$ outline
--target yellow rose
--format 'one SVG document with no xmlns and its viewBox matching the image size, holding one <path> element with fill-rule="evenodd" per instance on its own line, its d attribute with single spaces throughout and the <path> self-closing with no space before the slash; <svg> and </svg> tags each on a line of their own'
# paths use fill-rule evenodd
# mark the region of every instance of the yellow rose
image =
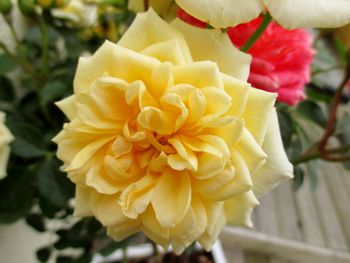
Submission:
<svg viewBox="0 0 350 263">
<path fill-rule="evenodd" d="M 95 4 L 93 4 L 85 3 L 84 0 L 70 0 L 68 4 L 61 8 L 55 8 L 51 11 L 54 17 L 66 20 L 70 22 L 74 25 L 76 26 L 87 27 L 92 25 L 96 23 L 97 19 L 97 8 Z"/>
<path fill-rule="evenodd" d="M 76 199 L 75 216 L 95 216 L 107 229 L 107 233 L 116 240 L 121 240 L 138 231 L 143 231 L 148 237 L 166 248 L 171 245 L 176 253 L 180 253 L 196 239 L 208 250 L 226 223 L 251 226 L 250 213 L 258 203 L 256 196 L 269 190 L 281 181 L 292 177 L 292 166 L 285 155 L 280 136 L 274 104 L 276 98 L 274 94 L 251 88 L 246 81 L 249 71 L 250 57 L 234 48 L 227 36 L 218 30 L 205 30 L 193 27 L 178 20 L 169 25 L 151 10 L 138 16 L 118 44 L 106 41 L 92 57 L 80 59 L 74 81 L 74 95 L 56 103 L 70 120 L 53 140 L 59 145 L 57 155 L 64 163 L 63 169 L 76 185 Z"/>
<path fill-rule="evenodd" d="M 6 168 L 10 153 L 10 149 L 9 145 L 13 138 L 12 134 L 4 124 L 5 120 L 5 114 L 2 112 L 0 112 L 0 179 L 4 178 L 6 175 Z"/>
<path fill-rule="evenodd" d="M 261 14 L 264 10 L 268 10 L 274 19 L 281 25 L 286 28 L 291 29 L 302 27 L 323 28 L 338 27 L 346 24 L 350 22 L 350 4 L 349 0 L 260 0 L 204 0 L 200 1 L 196 0 L 174 0 L 178 5 L 188 13 L 196 18 L 208 23 L 215 28 L 225 28 L 239 24 L 249 22 Z M 150 7 L 161 6 L 161 8 L 154 8 L 161 13 L 171 1 L 169 0 L 149 0 Z M 129 0 L 129 5 L 133 10 L 142 11 L 143 4 L 144 0 Z"/>
</svg>

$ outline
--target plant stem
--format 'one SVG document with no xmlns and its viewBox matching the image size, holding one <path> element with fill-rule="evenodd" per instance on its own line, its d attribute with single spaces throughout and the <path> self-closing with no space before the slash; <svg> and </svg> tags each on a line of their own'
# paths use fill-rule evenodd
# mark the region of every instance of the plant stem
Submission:
<svg viewBox="0 0 350 263">
<path fill-rule="evenodd" d="M 10 57 L 26 72 L 30 75 L 35 82 L 37 82 L 39 81 L 38 77 L 32 69 L 31 66 L 24 61 L 19 58 L 15 55 L 10 52 L 4 43 L 0 42 L 0 48 Z"/>
<path fill-rule="evenodd" d="M 334 154 L 338 154 L 345 153 L 350 150 L 350 145 L 346 145 L 341 147 L 336 148 L 326 149 L 321 152 L 317 149 L 314 151 L 310 151 L 301 156 L 300 158 L 293 161 L 292 160 L 293 165 L 295 165 L 319 158 L 323 160 L 334 162 L 340 161 L 344 161 L 344 157 L 346 162 L 347 161 L 349 160 L 350 156 L 340 157 L 335 157 L 330 155 Z"/>
<path fill-rule="evenodd" d="M 42 54 L 41 63 L 40 74 L 42 79 L 45 79 L 46 77 L 47 72 L 48 68 L 48 41 L 48 31 L 47 26 L 43 17 L 41 16 L 40 15 L 39 20 L 41 35 Z"/>
<path fill-rule="evenodd" d="M 156 243 L 152 241 L 150 241 L 152 246 L 153 252 L 153 256 L 157 257 L 159 254 L 159 253 Z"/>
<path fill-rule="evenodd" d="M 123 247 L 122 250 L 123 257 L 122 262 L 123 263 L 127 263 L 128 262 L 127 255 L 127 247 Z"/>
<path fill-rule="evenodd" d="M 241 51 L 246 52 L 250 49 L 262 34 L 268 26 L 272 20 L 272 18 L 271 16 L 267 11 L 263 18 L 263 20 L 259 26 L 256 30 L 247 41 L 241 48 Z"/>
<path fill-rule="evenodd" d="M 336 122 L 336 119 L 338 107 L 341 101 L 343 91 L 346 85 L 346 84 L 350 77 L 350 66 L 348 65 L 346 69 L 345 76 L 343 80 L 337 89 L 332 103 L 331 106 L 330 114 L 329 115 L 326 129 L 322 138 L 320 141 L 318 148 L 322 153 L 324 150 L 330 137 L 332 136 Z"/>
</svg>

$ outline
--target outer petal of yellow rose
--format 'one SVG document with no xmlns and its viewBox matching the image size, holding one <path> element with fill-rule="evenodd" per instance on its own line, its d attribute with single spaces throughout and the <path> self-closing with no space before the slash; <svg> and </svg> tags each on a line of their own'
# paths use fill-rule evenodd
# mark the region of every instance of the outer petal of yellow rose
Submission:
<svg viewBox="0 0 350 263">
<path fill-rule="evenodd" d="M 172 39 L 174 40 L 170 40 L 157 43 L 153 44 L 142 51 L 142 55 L 143 54 L 156 58 L 162 62 L 170 62 L 176 65 L 186 64 L 187 63 L 189 59 L 184 53 L 182 49 L 181 44 L 181 42 L 183 46 L 183 42 L 180 41 L 176 39 Z"/>
<path fill-rule="evenodd" d="M 132 220 L 130 219 L 125 222 L 117 225 L 109 226 L 107 229 L 107 235 L 111 237 L 116 241 L 121 241 L 130 236 L 140 231 L 141 224 L 141 220 L 140 219 Z"/>
<path fill-rule="evenodd" d="M 252 191 L 249 191 L 224 202 L 224 205 L 225 215 L 229 224 L 236 225 L 241 225 L 249 227 L 252 227 L 253 225 L 250 217 L 254 207 L 258 205 L 259 203 Z"/>
<path fill-rule="evenodd" d="M 93 166 L 88 172 L 86 176 L 86 184 L 91 187 L 95 189 L 98 193 L 105 194 L 114 194 L 120 191 L 120 186 L 114 181 L 105 173 L 103 169 L 97 168 L 97 166 Z"/>
<path fill-rule="evenodd" d="M 156 178 L 150 175 L 147 175 L 139 180 L 131 184 L 124 190 L 120 196 L 119 204 L 120 204 L 125 215 L 131 218 L 136 219 L 139 214 L 143 213 L 149 204 L 152 198 L 153 194 L 153 190 L 156 183 Z"/>
<path fill-rule="evenodd" d="M 139 13 L 127 31 L 123 36 L 118 43 L 118 45 L 131 49 L 135 51 L 140 52 L 154 44 L 175 39 L 178 40 L 182 50 L 187 62 L 191 62 L 192 60 L 191 55 L 185 40 L 182 34 L 172 27 L 158 16 L 151 8 L 145 13 Z"/>
<path fill-rule="evenodd" d="M 7 146 L 0 146 L 0 179 L 4 178 L 6 176 L 6 172 L 7 164 L 10 154 L 10 147 L 6 145 Z"/>
<path fill-rule="evenodd" d="M 69 166 L 64 170 L 68 171 L 78 169 L 85 165 L 94 154 L 99 150 L 107 143 L 114 139 L 114 136 L 105 136 L 89 143 L 84 147 L 77 153 L 75 155 L 72 161 L 71 159 Z M 64 152 L 61 153 L 64 154 Z"/>
<path fill-rule="evenodd" d="M 268 157 L 266 163 L 259 169 L 253 174 L 253 190 L 255 194 L 260 195 L 270 190 L 276 186 L 281 182 L 285 180 L 293 178 L 293 166 L 289 161 L 284 150 L 279 127 L 278 123 L 277 114 L 274 109 L 269 123 L 269 127 L 264 141 L 262 147 Z"/>
<path fill-rule="evenodd" d="M 173 228 L 170 229 L 169 237 L 172 247 L 176 254 L 181 254 L 186 247 L 188 246 L 201 235 L 202 235 L 206 228 L 207 224 L 207 217 L 205 207 L 199 195 L 193 195 L 192 199 L 191 206 L 184 218 Z"/>
<path fill-rule="evenodd" d="M 322 28 L 339 27 L 350 22 L 350 4 L 348 0 L 283 0 L 285 1 L 277 0 L 263 0 L 273 18 L 284 27 L 290 29 L 301 27 L 311 27 Z"/>
<path fill-rule="evenodd" d="M 245 112 L 244 111 L 243 117 L 245 121 L 245 125 L 246 127 L 255 139 L 260 146 L 263 142 L 267 129 L 269 125 L 269 119 L 271 115 L 276 98 L 276 94 L 252 88 L 250 90 Z"/>
<path fill-rule="evenodd" d="M 221 72 L 242 80 L 248 80 L 251 58 L 251 56 L 236 49 L 226 34 L 223 33 L 219 30 L 211 30 L 198 28 L 190 25 L 184 22 L 179 19 L 175 19 L 172 23 L 173 26 L 183 33 L 190 49 L 194 61 L 210 60 L 217 63 Z M 182 2 L 192 3 L 199 6 L 203 5 L 202 10 L 206 9 L 205 4 L 200 1 L 191 1 L 185 0 Z M 205 1 L 207 2 L 211 2 L 213 6 L 217 5 L 217 1 Z M 229 5 L 238 10 L 233 3 Z M 208 6 L 208 12 L 214 12 Z M 255 0 L 251 0 L 248 2 L 252 2 Z"/>
<path fill-rule="evenodd" d="M 77 110 L 75 104 L 75 96 L 73 95 L 70 96 L 60 101 L 55 103 L 59 108 L 61 110 L 62 110 L 69 120 L 73 120 L 77 115 Z"/>
<path fill-rule="evenodd" d="M 225 226 L 226 222 L 226 217 L 222 210 L 222 204 L 220 201 L 219 205 L 215 206 L 215 208 L 212 212 L 216 211 L 216 216 L 212 217 L 208 217 L 208 226 L 206 230 L 198 239 L 199 243 L 208 251 L 210 250 L 212 246 L 218 238 L 219 235 L 223 227 Z M 206 208 L 208 209 L 208 205 Z"/>
<path fill-rule="evenodd" d="M 106 72 L 110 69 L 110 65 L 112 61 L 111 56 L 115 49 L 116 45 L 109 41 L 105 41 L 103 45 L 95 52 L 93 56 L 89 57 L 80 57 L 79 61 L 73 85 L 74 85 L 74 90 L 75 94 L 83 92 L 88 92 L 91 84 L 96 79 L 102 76 Z M 97 68 L 96 65 L 100 65 Z"/>
<path fill-rule="evenodd" d="M 265 162 L 267 157 L 268 157 L 261 147 L 255 140 L 252 135 L 251 135 L 247 129 L 244 129 L 242 135 L 241 139 L 238 144 L 237 147 L 238 150 L 243 157 L 247 166 L 248 167 L 250 172 L 252 173 L 257 169 L 262 166 Z"/>
<path fill-rule="evenodd" d="M 197 88 L 201 88 L 210 86 L 211 87 L 215 87 L 223 90 L 223 84 L 217 64 L 211 61 L 197 61 L 199 62 L 189 63 L 182 65 L 174 66 L 173 70 L 174 78 L 174 83 L 179 85 L 186 83 L 186 85 L 192 85 Z"/>
<path fill-rule="evenodd" d="M 190 206 L 191 202 L 191 183 L 189 175 L 185 172 L 176 172 L 169 169 L 166 169 L 158 181 L 157 185 L 155 187 L 153 197 L 151 202 L 155 212 L 157 219 L 162 226 L 166 228 L 170 228 L 173 227 L 183 219 L 187 212 Z"/>
<path fill-rule="evenodd" d="M 165 249 L 169 246 L 169 229 L 165 228 L 163 228 L 157 220 L 153 209 L 150 205 L 146 210 L 141 216 L 142 224 L 142 231 L 151 239 L 155 242 L 159 244 Z"/>
<path fill-rule="evenodd" d="M 130 219 L 126 217 L 123 213 L 121 208 L 118 202 L 118 195 L 103 195 L 92 191 L 90 199 L 91 205 L 91 209 L 96 218 L 105 226 L 110 226 L 117 225 L 121 224 L 130 220 Z"/>
<path fill-rule="evenodd" d="M 91 216 L 94 214 L 93 213 L 90 206 L 90 201 L 92 189 L 83 185 L 79 184 L 76 185 L 75 194 L 75 201 L 74 216 L 83 217 L 87 216 Z"/>
<path fill-rule="evenodd" d="M 239 118 L 242 116 L 246 107 L 247 102 L 249 95 L 250 88 L 250 84 L 246 82 L 232 77 L 225 74 L 222 74 L 222 75 L 224 82 L 225 91 L 231 96 L 232 100 L 231 108 L 228 112 L 228 114 L 235 116 Z"/>
<path fill-rule="evenodd" d="M 252 187 L 253 184 L 249 170 L 245 161 L 238 151 L 233 150 L 231 153 L 231 160 L 233 164 L 234 168 L 232 166 L 231 171 L 234 175 L 233 179 L 228 182 L 218 189 L 212 192 L 206 194 L 206 198 L 216 201 L 223 201 L 228 199 L 236 195 L 249 191 Z"/>
</svg>

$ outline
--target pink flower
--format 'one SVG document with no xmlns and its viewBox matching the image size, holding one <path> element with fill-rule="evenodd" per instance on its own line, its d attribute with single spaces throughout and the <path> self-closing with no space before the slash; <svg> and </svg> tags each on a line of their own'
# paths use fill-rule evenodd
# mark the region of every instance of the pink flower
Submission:
<svg viewBox="0 0 350 263">
<path fill-rule="evenodd" d="M 265 90 L 278 93 L 278 101 L 294 105 L 305 98 L 304 89 L 305 84 L 310 81 L 312 59 L 315 52 L 311 46 L 312 39 L 310 33 L 303 29 L 287 30 L 281 27 L 276 23 L 272 22 L 248 52 L 253 56 L 249 81 L 254 87 Z M 248 39 L 257 28 L 263 19 L 260 17 L 248 23 L 239 25 L 228 30 L 228 34 L 231 40 L 237 47 L 241 47 Z"/>
<path fill-rule="evenodd" d="M 305 98 L 304 89 L 305 84 L 310 81 L 311 69 L 311 65 L 315 51 L 311 48 L 311 34 L 304 29 L 288 30 L 284 29 L 275 22 L 271 22 L 268 27 L 253 46 L 248 52 L 253 58 L 251 65 L 250 74 L 248 81 L 253 87 L 272 92 L 278 92 L 278 101 L 293 105 L 301 101 Z M 257 28 L 263 19 L 259 17 L 248 23 L 239 25 L 228 29 L 228 35 L 235 46 L 239 48 L 245 43 Z M 206 27 L 205 23 L 191 16 L 181 9 L 178 13 L 179 18 L 189 23 L 198 27 Z"/>
</svg>

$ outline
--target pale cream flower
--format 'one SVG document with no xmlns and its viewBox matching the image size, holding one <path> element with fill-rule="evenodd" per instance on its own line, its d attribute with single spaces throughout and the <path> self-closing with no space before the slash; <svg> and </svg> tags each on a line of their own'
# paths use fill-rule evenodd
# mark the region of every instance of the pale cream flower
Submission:
<svg viewBox="0 0 350 263">
<path fill-rule="evenodd" d="M 64 163 L 64 169 L 76 186 L 76 199 L 75 216 L 95 216 L 107 229 L 107 233 L 116 240 L 121 240 L 139 231 L 143 231 L 148 237 L 166 248 L 171 245 L 176 253 L 180 253 L 196 239 L 207 249 L 214 243 L 224 225 L 228 223 L 251 226 L 250 213 L 258 203 L 257 196 L 271 189 L 281 181 L 292 177 L 292 167 L 287 158 L 282 145 L 274 104 L 276 95 L 252 88 L 246 81 L 249 72 L 250 56 L 235 49 L 226 35 L 217 30 L 206 30 L 192 27 L 178 20 L 169 25 L 151 10 L 146 13 L 138 14 L 132 25 L 117 44 L 106 41 L 92 57 L 80 59 L 74 82 L 74 95 L 56 103 L 70 120 L 53 140 L 59 145 L 57 155 Z"/>
<path fill-rule="evenodd" d="M 86 27 L 94 25 L 97 21 L 98 14 L 96 5 L 91 3 L 91 4 L 83 0 L 70 0 L 68 4 L 61 8 L 56 8 L 52 9 L 52 13 L 54 17 L 66 20 L 76 26 Z"/>
<path fill-rule="evenodd" d="M 6 175 L 7 164 L 10 154 L 10 149 L 9 145 L 10 143 L 13 139 L 13 137 L 11 133 L 5 125 L 4 123 L 5 121 L 5 114 L 2 112 L 0 112 L 0 179 L 4 178 Z"/>
<path fill-rule="evenodd" d="M 288 29 L 292 29 L 300 27 L 315 28 L 323 28 L 338 27 L 346 24 L 350 22 L 350 0 L 200 0 L 175 0 L 176 3 L 188 13 L 198 19 L 208 23 L 215 28 L 225 28 L 239 24 L 249 22 L 261 14 L 264 10 L 268 10 L 272 16 L 279 24 Z M 162 5 L 161 11 L 166 9 L 166 7 L 172 1 L 166 0 L 150 0 L 150 6 Z M 129 6 L 138 6 L 140 11 L 143 0 L 129 0 Z"/>
</svg>

